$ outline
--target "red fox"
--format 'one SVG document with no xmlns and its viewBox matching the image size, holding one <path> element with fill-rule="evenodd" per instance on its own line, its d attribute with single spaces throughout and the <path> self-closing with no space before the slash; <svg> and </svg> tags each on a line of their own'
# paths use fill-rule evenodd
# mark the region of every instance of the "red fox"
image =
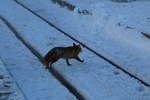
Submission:
<svg viewBox="0 0 150 100">
<path fill-rule="evenodd" d="M 65 59 L 68 66 L 72 65 L 69 63 L 69 59 L 72 59 L 73 58 L 81 62 L 84 62 L 84 60 L 81 60 L 78 55 L 82 50 L 80 46 L 81 45 L 75 45 L 77 44 L 73 43 L 73 46 L 65 47 L 56 47 L 52 49 L 46 54 L 44 58 L 44 63 L 48 66 L 45 68 L 50 68 L 52 65 L 54 63 L 60 59 L 61 58 Z"/>
</svg>

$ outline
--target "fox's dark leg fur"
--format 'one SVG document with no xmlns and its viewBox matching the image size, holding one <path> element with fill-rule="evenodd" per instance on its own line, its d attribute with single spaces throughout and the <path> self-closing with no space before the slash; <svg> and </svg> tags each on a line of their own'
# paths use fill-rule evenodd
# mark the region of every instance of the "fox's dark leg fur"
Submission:
<svg viewBox="0 0 150 100">
<path fill-rule="evenodd" d="M 51 61 L 48 65 L 47 69 L 51 68 L 52 67 L 52 63 Z"/>
<path fill-rule="evenodd" d="M 56 60 L 57 62 L 59 58 L 55 58 L 49 62 L 46 68 L 47 68 L 47 69 L 52 67 L 52 64 L 56 62 Z"/>
<path fill-rule="evenodd" d="M 84 60 L 82 60 L 77 56 L 75 59 L 81 62 L 84 62 Z"/>
<path fill-rule="evenodd" d="M 70 64 L 68 59 L 66 59 L 66 62 L 68 66 L 72 65 Z"/>
<path fill-rule="evenodd" d="M 47 70 L 49 68 L 49 64 L 47 64 L 46 67 Z"/>
<path fill-rule="evenodd" d="M 54 63 L 50 62 L 46 65 L 46 69 L 48 69 L 53 66 L 51 65 Z"/>
</svg>

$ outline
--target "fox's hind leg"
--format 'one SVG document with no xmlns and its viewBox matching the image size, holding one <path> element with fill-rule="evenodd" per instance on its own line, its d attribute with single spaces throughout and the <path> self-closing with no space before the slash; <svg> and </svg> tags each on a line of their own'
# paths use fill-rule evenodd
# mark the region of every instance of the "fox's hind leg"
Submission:
<svg viewBox="0 0 150 100">
<path fill-rule="evenodd" d="M 75 59 L 81 62 L 84 62 L 84 60 L 82 60 L 77 56 Z"/>
<path fill-rule="evenodd" d="M 52 66 L 52 62 L 48 62 L 50 63 L 46 64 L 46 69 L 48 69 Z"/>
<path fill-rule="evenodd" d="M 49 69 L 52 68 L 52 65 L 54 62 L 51 62 L 48 65 L 47 69 Z M 55 61 L 56 62 L 56 61 Z"/>
<path fill-rule="evenodd" d="M 68 66 L 72 65 L 70 64 L 68 59 L 66 59 L 66 62 Z"/>
<path fill-rule="evenodd" d="M 51 60 L 46 68 L 49 69 L 53 66 L 51 65 L 56 62 L 56 60 L 57 62 L 59 58 L 54 58 L 56 59 Z"/>
<path fill-rule="evenodd" d="M 46 61 L 43 63 L 46 65 L 46 69 L 50 68 L 49 67 L 49 63 L 50 62 Z"/>
<path fill-rule="evenodd" d="M 46 67 L 47 70 L 49 68 L 49 64 L 47 64 Z"/>
</svg>

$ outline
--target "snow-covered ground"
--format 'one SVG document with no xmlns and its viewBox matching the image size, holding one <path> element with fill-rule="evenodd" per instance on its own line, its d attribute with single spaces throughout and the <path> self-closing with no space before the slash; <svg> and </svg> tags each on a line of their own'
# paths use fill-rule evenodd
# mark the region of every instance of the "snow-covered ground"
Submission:
<svg viewBox="0 0 150 100">
<path fill-rule="evenodd" d="M 140 32 L 150 33 L 150 27 L 149 29 L 150 23 L 150 3 L 148 0 L 131 2 L 129 3 L 120 3 L 112 2 L 109 0 L 74 0 L 76 1 L 64 0 L 77 7 L 74 11 L 70 11 L 65 8 L 61 7 L 57 4 L 55 4 L 49 0 L 38 0 L 34 1 L 28 0 L 17 0 L 24 4 L 31 9 L 45 18 L 50 21 L 63 30 L 95 50 L 97 52 L 107 57 L 127 70 L 141 79 L 150 84 L 150 62 L 147 60 L 150 59 L 150 48 L 149 46 L 150 40 L 144 37 Z M 86 9 L 92 13 L 92 15 L 84 15 L 77 13 L 79 9 Z"/>
<path fill-rule="evenodd" d="M 15 80 L 24 94 L 26 98 L 26 100 L 60 100 L 61 97 L 61 100 L 76 100 L 75 96 L 74 96 L 61 84 L 54 78 L 52 74 L 49 73 L 45 68 L 33 54 L 21 43 L 9 29 L 1 20 L 0 23 L 0 57 L 4 63 L 5 63 L 7 68 L 13 77 L 13 80 Z M 5 7 L 9 6 L 10 8 L 9 11 L 14 10 L 16 9 L 14 8 L 11 7 L 17 7 L 17 5 L 14 5 L 13 1 L 4 0 L 3 2 L 1 1 L 0 0 L 0 5 Z M 15 98 L 17 99 L 10 99 L 13 100 L 22 100 L 24 99 L 19 99 Z M 17 20 L 15 20 L 18 22 L 21 22 Z M 9 5 L 8 4 L 7 6 L 8 2 L 9 1 Z M 6 12 L 4 13 L 8 13 L 10 12 Z M 19 13 L 17 10 L 17 13 Z M 6 100 L 8 99 L 3 99 Z M 0 90 L 1 92 L 1 88 Z"/>
<path fill-rule="evenodd" d="M 0 100 L 25 100 L 24 96 L 20 90 L 19 87 L 18 88 L 15 82 L 9 73 L 6 69 L 6 67 L 2 62 L 0 59 Z"/>
<path fill-rule="evenodd" d="M 45 18 L 52 22 L 59 27 L 87 45 L 92 48 L 97 52 L 101 53 L 114 61 L 130 72 L 150 84 L 150 69 L 149 67 L 150 63 L 148 60 L 150 56 L 149 54 L 149 40 L 144 37 L 139 33 L 140 31 L 149 32 L 148 23 L 138 22 L 143 26 L 141 27 L 132 17 L 136 17 L 140 21 L 145 17 L 149 16 L 149 12 L 139 18 L 137 14 L 143 14 L 142 10 L 147 13 L 150 9 L 148 1 L 140 2 L 133 2 L 129 4 L 125 3 L 113 3 L 108 0 L 88 0 L 84 1 L 78 0 L 74 1 L 64 0 L 76 6 L 75 11 L 70 11 L 65 8 L 60 7 L 58 4 L 54 4 L 49 0 L 17 0 L 23 3 Z M 70 60 L 73 66 L 68 67 L 64 60 L 60 60 L 52 66 L 69 82 L 76 88 L 78 92 L 88 100 L 150 100 L 150 88 L 144 85 L 135 79 L 103 60 L 83 47 L 83 52 L 81 52 L 80 57 L 86 61 L 83 64 L 75 60 Z M 34 55 L 22 44 L 2 21 L 0 21 L 0 57 L 5 64 L 7 68 L 12 75 L 14 80 L 18 84 L 24 95 L 29 100 L 76 100 L 75 96 L 72 94 L 50 74 Z M 64 35 L 56 30 L 24 8 L 19 5 L 12 0 L 0 0 L 0 15 L 2 16 L 16 28 L 20 36 L 34 48 L 43 56 L 52 48 L 58 46 L 70 46 L 74 41 Z M 92 15 L 84 15 L 77 13 L 78 9 L 87 9 Z M 130 11 L 132 9 L 138 12 L 133 15 Z M 141 11 L 137 11 L 136 8 L 142 9 Z M 126 7 L 129 11 L 124 11 Z M 130 16 L 125 16 L 127 12 Z M 141 7 L 141 3 L 145 5 Z"/>
<path fill-rule="evenodd" d="M 103 100 L 150 100 L 150 88 L 146 87 L 136 80 L 127 75 L 121 71 L 115 68 L 111 65 L 105 61 L 96 56 L 87 50 L 83 48 L 83 52 L 81 53 L 80 57 L 86 61 L 81 63 L 71 59 L 72 66 L 68 67 L 63 59 L 54 64 L 54 68 L 62 74 L 65 79 L 69 81 L 74 87 L 76 87 L 79 92 L 88 100 L 99 100 L 100 98 Z M 65 100 L 65 97 L 70 98 L 74 98 L 66 92 L 61 91 L 65 91 L 49 73 L 44 68 L 32 54 L 27 50 L 17 41 L 12 33 L 8 30 L 2 28 L 1 34 L 3 38 L 1 36 L 0 43 L 1 47 L 0 52 L 1 58 L 2 56 L 3 61 L 7 61 L 8 69 L 14 74 L 15 78 L 21 86 L 25 92 L 27 96 L 29 96 L 32 100 L 36 100 L 38 97 L 38 100 L 47 100 L 43 98 L 48 98 L 53 97 L 52 100 L 56 100 L 60 98 Z M 3 0 L 5 1 L 0 1 L 0 14 L 8 20 L 17 30 L 22 37 L 35 48 L 44 56 L 50 49 L 56 46 L 65 46 L 72 45 L 73 41 L 53 28 L 52 28 L 44 22 L 35 16 L 34 17 L 31 13 L 15 3 L 15 2 L 7 0 Z M 14 65 L 13 69 L 10 65 Z M 56 93 L 58 94 L 61 96 L 56 96 Z M 49 92 L 50 89 L 54 91 Z M 9 7 L 6 9 L 3 7 Z M 6 46 L 9 49 L 5 49 Z M 52 83 L 50 79 L 53 79 Z M 32 88 L 32 90 L 26 87 Z"/>
</svg>

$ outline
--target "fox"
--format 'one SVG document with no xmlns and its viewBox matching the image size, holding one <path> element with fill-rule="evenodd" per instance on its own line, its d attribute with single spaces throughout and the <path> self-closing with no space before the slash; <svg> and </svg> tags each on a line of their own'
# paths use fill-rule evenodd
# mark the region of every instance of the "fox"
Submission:
<svg viewBox="0 0 150 100">
<path fill-rule="evenodd" d="M 84 61 L 85 60 L 81 60 L 78 55 L 79 55 L 79 54 L 82 50 L 81 46 L 79 45 L 75 45 L 77 44 L 73 43 L 73 46 L 63 47 L 55 47 L 50 50 L 44 57 L 44 62 L 46 66 L 46 69 L 51 68 L 53 63 L 57 62 L 58 60 L 62 58 L 63 59 L 65 59 L 68 66 L 70 66 L 71 65 L 69 61 L 69 59 L 76 59 L 78 61 L 83 63 Z"/>
</svg>

